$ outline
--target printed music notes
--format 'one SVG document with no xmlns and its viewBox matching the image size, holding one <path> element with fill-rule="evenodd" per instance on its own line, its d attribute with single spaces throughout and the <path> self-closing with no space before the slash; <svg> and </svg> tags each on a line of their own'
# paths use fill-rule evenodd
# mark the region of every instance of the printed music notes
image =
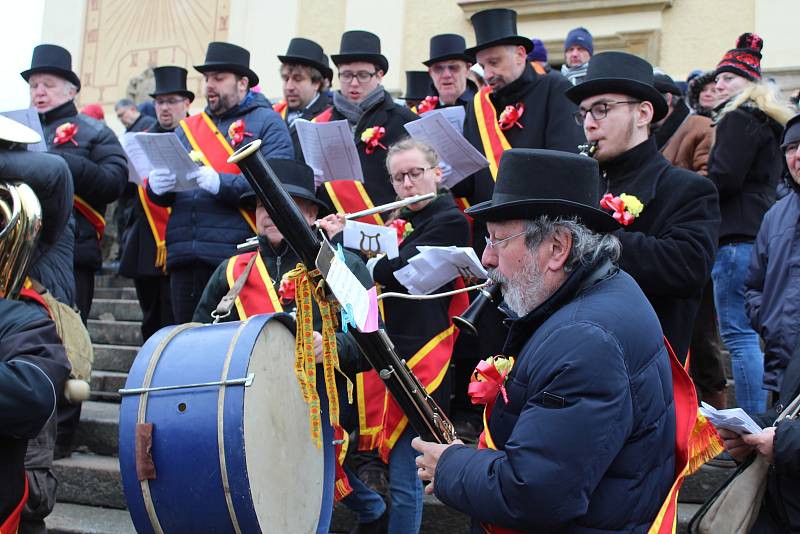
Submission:
<svg viewBox="0 0 800 534">
<path fill-rule="evenodd" d="M 430 294 L 445 284 L 460 276 L 470 281 L 487 278 L 487 274 L 475 252 L 471 247 L 464 247 L 448 246 L 444 247 L 426 246 L 418 246 L 419 253 L 410 259 L 408 265 L 394 272 L 395 278 L 407 288 L 410 294 Z"/>
<path fill-rule="evenodd" d="M 314 169 L 316 186 L 325 181 L 340 180 L 354 180 L 363 182 L 363 174 L 353 135 L 346 120 L 316 123 L 301 119 L 297 119 L 294 123 L 306 163 Z"/>
<path fill-rule="evenodd" d="M 129 167 L 129 181 L 142 185 L 144 177 L 148 176 L 153 169 L 168 169 L 176 174 L 175 192 L 193 189 L 197 187 L 196 180 L 185 178 L 189 174 L 198 170 L 198 166 L 192 160 L 177 136 L 173 133 L 150 133 L 139 132 L 135 133 L 126 133 L 121 139 L 121 143 L 128 157 Z"/>
</svg>

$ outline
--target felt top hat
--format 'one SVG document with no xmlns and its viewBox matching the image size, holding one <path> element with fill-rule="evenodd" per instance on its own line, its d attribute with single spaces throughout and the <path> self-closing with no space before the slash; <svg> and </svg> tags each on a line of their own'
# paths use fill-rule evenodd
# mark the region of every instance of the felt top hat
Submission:
<svg viewBox="0 0 800 534">
<path fill-rule="evenodd" d="M 611 215 L 598 208 L 601 195 L 599 187 L 599 166 L 596 160 L 582 155 L 552 150 L 515 148 L 505 151 L 501 158 L 495 186 L 491 200 L 480 203 L 467 209 L 465 213 L 478 220 L 487 221 L 499 221 L 521 219 L 533 219 L 543 215 L 566 218 L 577 217 L 582 224 L 597 232 L 610 232 L 620 227 Z"/>
<path fill-rule="evenodd" d="M 24 71 L 20 73 L 23 79 L 27 82 L 32 74 L 43 73 L 54 74 L 62 78 L 67 80 L 76 86 L 79 92 L 81 88 L 81 83 L 79 77 L 72 71 L 71 56 L 70 52 L 61 46 L 49 44 L 44 44 L 34 47 L 30 69 Z"/>
<path fill-rule="evenodd" d="M 381 44 L 378 36 L 370 32 L 358 30 L 344 32 L 341 39 L 339 53 L 331 56 L 332 61 L 338 66 L 342 64 L 361 61 L 373 63 L 377 65 L 386 75 L 389 66 L 387 58 L 381 54 Z"/>
<path fill-rule="evenodd" d="M 654 85 L 654 76 L 651 64 L 638 56 L 622 52 L 610 51 L 596 54 L 589 63 L 586 76 L 582 82 L 568 89 L 565 93 L 568 98 L 577 104 L 589 97 L 605 93 L 621 93 L 645 101 L 649 101 L 653 105 L 654 111 L 652 122 L 657 122 L 667 114 L 668 108 L 665 100 Z"/>
<path fill-rule="evenodd" d="M 654 86 L 661 94 L 668 93 L 681 97 L 683 96 L 681 89 L 669 75 L 660 73 L 654 75 Z"/>
<path fill-rule="evenodd" d="M 476 12 L 471 18 L 476 37 L 476 45 L 465 50 L 466 54 L 474 57 L 478 51 L 488 48 L 501 45 L 517 45 L 525 47 L 526 53 L 532 51 L 533 45 L 530 39 L 517 34 L 516 11 L 500 8 Z"/>
<path fill-rule="evenodd" d="M 431 77 L 427 71 L 406 71 L 406 90 L 404 95 L 402 98 L 405 100 L 422 100 L 433 93 L 432 88 L 433 86 Z"/>
<path fill-rule="evenodd" d="M 315 68 L 320 71 L 325 78 L 332 79 L 333 73 L 329 66 L 328 59 L 324 53 L 322 47 L 317 43 L 311 40 L 303 38 L 293 38 L 290 42 L 286 54 L 277 56 L 281 63 L 295 63 L 309 66 Z"/>
<path fill-rule="evenodd" d="M 153 98 L 163 95 L 170 94 L 176 94 L 187 97 L 191 103 L 195 97 L 193 92 L 189 91 L 186 86 L 187 74 L 187 70 L 181 67 L 175 66 L 162 66 L 153 69 L 155 80 L 155 91 L 149 95 Z"/>
<path fill-rule="evenodd" d="M 468 63 L 475 63 L 475 58 L 465 53 L 466 43 L 463 36 L 455 34 L 442 34 L 433 36 L 430 40 L 429 49 L 429 59 L 422 63 L 429 67 L 438 62 L 449 60 L 462 60 Z"/>
<path fill-rule="evenodd" d="M 259 81 L 258 75 L 249 68 L 250 58 L 250 52 L 244 48 L 230 43 L 222 42 L 210 42 L 208 46 L 204 64 L 194 66 L 195 70 L 202 73 L 211 72 L 230 72 L 240 76 L 248 76 L 249 88 L 257 85 Z"/>
<path fill-rule="evenodd" d="M 306 199 L 316 204 L 324 211 L 330 211 L 329 206 L 315 195 L 315 188 L 314 173 L 312 168 L 305 164 L 295 160 L 279 159 L 267 159 L 267 162 L 278 177 L 284 190 L 292 197 Z M 240 202 L 247 207 L 255 207 L 256 194 L 251 190 L 240 196 Z"/>
</svg>

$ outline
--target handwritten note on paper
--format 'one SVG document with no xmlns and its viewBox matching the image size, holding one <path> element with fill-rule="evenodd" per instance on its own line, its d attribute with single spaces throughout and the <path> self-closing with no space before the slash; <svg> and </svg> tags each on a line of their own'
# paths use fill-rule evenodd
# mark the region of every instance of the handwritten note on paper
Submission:
<svg viewBox="0 0 800 534">
<path fill-rule="evenodd" d="M 363 173 L 352 133 L 346 120 L 334 121 L 319 123 L 299 119 L 294 122 L 306 163 L 315 171 L 315 176 L 319 176 L 321 181 L 346 180 L 354 180 L 363 182 Z"/>
<path fill-rule="evenodd" d="M 379 253 L 385 253 L 389 259 L 396 258 L 399 254 L 397 234 L 396 230 L 392 228 L 350 220 L 347 220 L 344 230 L 343 241 L 346 248 L 355 250 L 359 250 L 366 254 L 373 256 Z"/>
<path fill-rule="evenodd" d="M 471 145 L 463 136 L 461 132 L 456 130 L 442 113 L 429 112 L 422 115 L 420 119 L 404 124 L 405 128 L 412 137 L 431 145 L 438 153 L 443 163 L 442 167 L 444 171 L 442 185 L 447 188 L 451 188 L 465 178 L 488 166 L 488 160 Z"/>
<path fill-rule="evenodd" d="M 176 174 L 175 192 L 190 190 L 197 187 L 195 180 L 186 176 L 198 170 L 197 164 L 193 162 L 178 138 L 174 133 L 149 133 L 140 132 L 125 134 L 122 139 L 122 144 L 129 161 L 129 180 L 141 185 L 143 177 L 147 177 L 153 169 L 168 169 Z"/>
</svg>

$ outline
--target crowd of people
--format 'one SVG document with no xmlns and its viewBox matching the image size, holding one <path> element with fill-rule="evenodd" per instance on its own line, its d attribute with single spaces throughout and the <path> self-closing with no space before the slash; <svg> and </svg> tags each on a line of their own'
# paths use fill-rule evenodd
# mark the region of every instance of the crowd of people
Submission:
<svg viewBox="0 0 800 534">
<path fill-rule="evenodd" d="M 382 85 L 390 66 L 377 35 L 357 29 L 343 33 L 338 52 L 328 55 L 313 39 L 293 38 L 279 58 L 283 98 L 273 103 L 264 95 L 246 49 L 228 42 L 209 42 L 204 63 L 193 67 L 204 77 L 205 109 L 191 115 L 195 94 L 187 89 L 187 66 L 163 65 L 154 68 L 153 118 L 128 99 L 118 100 L 114 111 L 128 132 L 172 133 L 199 164 L 180 189 L 175 169 L 155 168 L 139 183 L 130 180 L 126 153 L 96 109 L 75 107 L 81 85 L 66 48 L 39 44 L 23 77 L 29 83 L 31 106 L 38 112 L 48 153 L 26 152 L 18 134 L 1 122 L 0 179 L 27 182 L 43 204 L 44 222 L 21 295 L 1 295 L 0 402 L 0 471 L 8 483 L 0 495 L 0 531 L 41 532 L 57 495 L 52 459 L 70 455 L 80 412 L 79 397 L 66 386 L 70 359 L 75 379 L 75 322 L 67 329 L 48 301 L 75 308 L 86 325 L 92 303 L 108 204 L 118 201 L 117 222 L 121 230 L 119 274 L 133 279 L 143 315 L 143 339 L 168 325 L 243 320 L 253 315 L 294 310 L 290 273 L 301 260 L 229 155 L 254 140 L 309 226 L 319 228 L 333 244 L 344 244 L 345 214 L 427 193 L 433 197 L 360 220 L 397 229 L 400 250 L 395 258 L 352 249 L 344 262 L 366 289 L 410 293 L 396 275 L 425 246 L 472 247 L 502 293 L 502 305 L 489 307 L 478 321 L 479 337 L 458 330 L 452 319 L 470 305 L 465 292 L 431 300 L 384 299 L 379 319 L 396 351 L 453 421 L 460 439 L 448 444 L 421 441 L 346 329 L 337 329 L 341 423 L 351 444 L 337 476 L 337 497 L 358 517 L 357 533 L 419 532 L 425 491 L 472 518 L 475 532 L 671 532 L 677 489 L 689 463 L 681 418 L 697 423 L 697 400 L 727 408 L 725 358 L 730 358 L 737 404 L 766 428 L 759 434 L 719 433 L 735 462 L 762 454 L 773 466 L 754 532 L 785 532 L 799 528 L 800 433 L 796 419 L 774 420 L 798 393 L 800 346 L 800 119 L 761 72 L 762 38 L 744 33 L 714 67 L 678 82 L 640 57 L 620 51 L 595 52 L 590 30 L 579 26 L 565 36 L 561 70 L 551 68 L 543 42 L 518 34 L 513 9 L 487 9 L 472 15 L 476 46 L 455 34 L 432 35 L 425 71 L 410 72 L 404 100 L 393 97 Z M 444 165 L 433 146 L 408 136 L 404 125 L 431 111 L 452 106 L 464 107 L 463 137 L 488 160 L 488 166 L 448 188 L 442 186 Z M 305 162 L 297 120 L 347 123 L 364 173 L 360 180 L 328 180 Z M 317 364 L 325 358 L 322 318 L 315 303 L 313 341 Z M 459 277 L 435 291 L 442 294 L 464 285 Z M 243 253 L 236 248 L 255 235 L 258 245 Z M 355 384 L 356 398 L 348 403 L 348 382 Z M 694 386 L 680 390 L 687 371 Z M 320 531 L 326 531 L 331 518 L 320 518 Z"/>
</svg>

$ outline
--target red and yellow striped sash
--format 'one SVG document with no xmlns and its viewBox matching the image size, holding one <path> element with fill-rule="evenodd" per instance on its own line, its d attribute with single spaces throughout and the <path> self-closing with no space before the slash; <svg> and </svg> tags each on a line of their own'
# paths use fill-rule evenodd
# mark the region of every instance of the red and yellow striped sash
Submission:
<svg viewBox="0 0 800 534">
<path fill-rule="evenodd" d="M 146 178 L 143 186 L 138 186 L 137 191 L 139 200 L 145 214 L 148 224 L 156 245 L 155 261 L 154 266 L 166 271 L 166 233 L 168 221 L 171 212 L 171 208 L 160 207 L 151 201 L 146 192 L 147 180 Z"/>
<path fill-rule="evenodd" d="M 103 238 L 106 223 L 104 217 L 87 202 L 78 195 L 73 195 L 73 204 L 75 209 L 95 228 L 98 242 Z"/>
<path fill-rule="evenodd" d="M 367 193 L 362 182 L 351 180 L 336 180 L 323 183 L 325 188 L 335 208 L 338 213 L 353 213 L 374 207 L 374 204 Z M 370 224 L 375 224 L 383 226 L 383 221 L 379 214 L 374 214 L 357 219 L 358 221 Z"/>
<path fill-rule="evenodd" d="M 474 107 L 479 131 L 482 143 L 483 151 L 489 161 L 491 174 L 494 180 L 496 180 L 499 162 L 503 152 L 511 148 L 510 144 L 499 126 L 496 110 L 490 98 L 491 91 L 491 87 L 483 87 L 474 97 Z"/>
</svg>

